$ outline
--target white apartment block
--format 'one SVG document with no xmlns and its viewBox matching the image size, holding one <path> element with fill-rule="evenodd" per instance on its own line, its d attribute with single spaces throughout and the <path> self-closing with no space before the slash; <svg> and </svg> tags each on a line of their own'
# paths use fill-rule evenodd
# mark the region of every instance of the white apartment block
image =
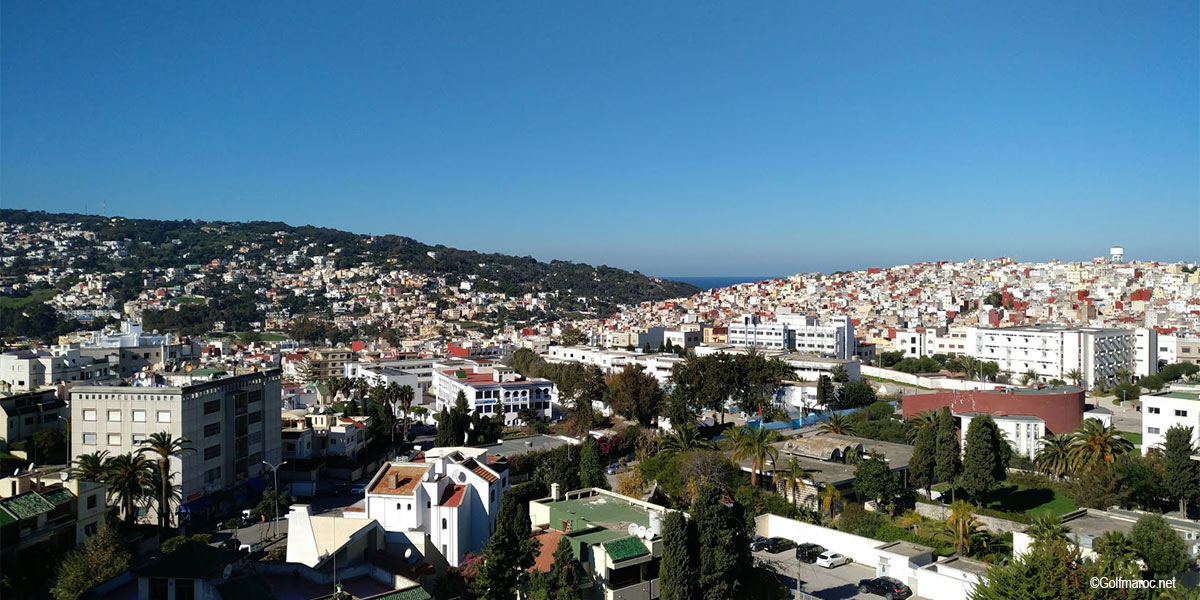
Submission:
<svg viewBox="0 0 1200 600">
<path fill-rule="evenodd" d="M 350 417 L 324 409 L 319 409 L 313 412 L 305 409 L 291 409 L 283 412 L 281 419 L 282 431 L 283 459 L 306 459 L 324 456 L 341 456 L 354 461 L 366 448 L 369 440 L 365 430 L 369 417 Z"/>
<path fill-rule="evenodd" d="M 677 348 L 691 348 L 697 346 L 703 342 L 703 332 L 698 328 L 693 329 L 669 330 L 664 331 L 664 343 L 669 341 L 671 345 Z"/>
<path fill-rule="evenodd" d="M 960 437 L 960 446 L 965 453 L 966 441 L 966 435 L 972 419 L 978 414 L 988 414 L 996 424 L 1016 454 L 1032 459 L 1040 448 L 1040 443 L 1046 432 L 1044 420 L 1038 417 L 1029 415 L 1003 415 L 983 413 L 962 413 L 953 415 L 961 420 Z"/>
<path fill-rule="evenodd" d="M 745 346 L 766 350 L 785 351 L 791 348 L 791 339 L 788 328 L 785 324 L 776 322 L 765 322 L 755 315 L 744 315 L 739 319 L 731 321 L 728 327 L 728 343 L 732 345 Z"/>
<path fill-rule="evenodd" d="M 849 316 L 832 317 L 823 322 L 819 321 L 816 316 L 785 314 L 777 314 L 775 319 L 789 329 L 792 344 L 790 347 L 799 352 L 832 356 L 836 358 L 845 360 L 855 356 L 855 329 Z"/>
<path fill-rule="evenodd" d="M 441 447 L 427 451 L 414 462 L 394 462 L 383 465 L 367 485 L 364 512 L 346 511 L 345 516 L 377 520 L 388 534 L 388 545 L 400 545 L 415 551 L 428 559 L 431 554 L 440 554 L 450 566 L 458 566 L 467 553 L 479 554 L 496 527 L 501 497 L 510 487 L 506 462 L 491 462 L 483 448 Z"/>
<path fill-rule="evenodd" d="M 553 363 L 575 362 L 600 368 L 606 374 L 616 373 L 631 365 L 641 366 L 643 370 L 656 378 L 660 386 L 668 386 L 673 366 L 685 360 L 672 354 L 642 353 L 619 350 L 610 350 L 585 346 L 551 346 L 542 357 L 545 361 Z"/>
<path fill-rule="evenodd" d="M 1131 329 L 1108 329 L 1087 327 L 1035 326 L 1019 326 L 993 329 L 978 329 L 974 357 L 983 360 L 997 362 L 1001 371 L 1007 371 L 1016 376 L 1031 370 L 1044 379 L 1054 378 L 1068 380 L 1066 374 L 1078 368 L 1083 377 L 1081 384 L 1086 388 L 1117 383 L 1117 373 L 1121 371 L 1137 372 L 1137 333 Z"/>
<path fill-rule="evenodd" d="M 431 392 L 434 372 L 439 368 L 449 368 L 460 365 L 467 366 L 475 366 L 477 362 L 463 359 L 428 358 L 407 359 L 379 361 L 356 361 L 348 362 L 343 365 L 343 377 L 350 379 L 366 378 L 373 381 L 378 375 L 385 378 L 398 376 L 396 372 L 402 372 L 414 376 L 417 382 L 414 388 L 418 392 L 418 396 Z"/>
<path fill-rule="evenodd" d="M 1167 430 L 1176 425 L 1191 428 L 1193 444 L 1200 444 L 1200 387 L 1192 386 L 1172 386 L 1170 391 L 1141 396 L 1142 410 L 1142 455 L 1146 454 L 1151 448 L 1160 447 L 1165 443 Z"/>
<path fill-rule="evenodd" d="M 181 512 L 190 512 L 189 502 L 204 501 L 214 492 L 241 485 L 265 472 L 262 460 L 278 464 L 281 454 L 281 372 L 275 370 L 236 376 L 178 387 L 108 386 L 77 386 L 70 391 L 71 457 L 98 451 L 108 451 L 110 455 L 136 452 L 151 433 L 166 432 L 173 438 L 184 437 L 195 451 L 170 460 L 170 472 L 182 498 Z"/>
<path fill-rule="evenodd" d="M 926 353 L 926 332 L 913 330 L 897 330 L 894 337 L 891 342 L 893 351 L 900 352 L 904 358 L 918 358 L 922 356 Z"/>
<path fill-rule="evenodd" d="M 499 415 L 503 418 L 505 425 L 514 426 L 523 424 L 518 414 L 522 409 L 531 409 L 538 418 L 553 418 L 552 404 L 557 402 L 557 390 L 551 381 L 539 378 L 529 379 L 519 375 L 511 368 L 496 366 L 478 366 L 465 368 L 438 370 L 434 372 L 433 388 L 436 395 L 435 411 L 453 407 L 460 392 L 464 393 L 472 413 L 478 411 L 488 417 Z"/>
<path fill-rule="evenodd" d="M 19 350 L 0 354 L 0 380 L 9 391 L 16 392 L 32 391 L 42 387 L 62 383 L 72 385 L 81 383 L 114 379 L 118 366 L 107 359 L 97 359 L 81 355 L 78 347 L 70 346 L 53 346 L 50 351 Z"/>
</svg>

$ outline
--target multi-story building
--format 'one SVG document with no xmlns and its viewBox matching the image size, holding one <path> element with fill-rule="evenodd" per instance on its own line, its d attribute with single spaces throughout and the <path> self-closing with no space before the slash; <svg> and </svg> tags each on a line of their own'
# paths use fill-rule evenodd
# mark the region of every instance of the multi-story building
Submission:
<svg viewBox="0 0 1200 600">
<path fill-rule="evenodd" d="M 792 347 L 792 342 L 787 325 L 777 322 L 766 322 L 756 315 L 747 314 L 736 320 L 730 322 L 728 326 L 728 343 L 737 346 L 745 346 L 767 350 L 786 351 Z"/>
<path fill-rule="evenodd" d="M 70 346 L 53 346 L 50 351 L 19 350 L 0 354 L 0 381 L 11 391 L 31 391 L 46 386 L 60 383 L 73 384 L 114 379 L 116 366 L 107 359 L 97 360 L 91 357 L 81 355 L 78 347 Z"/>
<path fill-rule="evenodd" d="M 776 314 L 776 320 L 788 327 L 792 348 L 799 352 L 830 356 L 844 360 L 855 357 L 855 333 L 853 324 L 849 316 L 837 316 L 821 321 L 816 317 L 810 315 Z"/>
<path fill-rule="evenodd" d="M 383 465 L 366 486 L 364 509 L 360 511 L 345 511 L 345 516 L 377 520 L 388 534 L 388 546 L 403 546 L 398 555 L 407 555 L 406 550 L 414 550 L 427 560 L 438 554 L 451 566 L 458 566 L 468 553 L 479 554 L 496 528 L 501 496 L 511 488 L 507 463 L 488 456 L 486 450 L 477 448 L 439 447 L 420 454 L 413 462 L 392 462 Z"/>
<path fill-rule="evenodd" d="M 436 393 L 436 410 L 453 407 L 460 392 L 464 393 L 472 413 L 478 411 L 488 417 L 501 415 L 506 425 L 522 425 L 518 412 L 524 409 L 532 410 L 537 418 L 553 418 L 552 404 L 557 402 L 557 390 L 550 380 L 536 378 L 530 379 L 519 375 L 510 368 L 498 366 L 477 366 L 479 367 L 441 370 L 434 372 L 434 389 Z"/>
<path fill-rule="evenodd" d="M 692 348 L 702 343 L 704 335 L 702 331 L 697 327 L 693 326 L 693 328 L 687 329 L 680 329 L 666 330 L 664 333 L 664 343 L 668 342 L 676 348 Z"/>
<path fill-rule="evenodd" d="M 663 552 L 662 524 L 667 511 L 664 507 L 597 488 L 590 488 L 561 493 L 558 484 L 552 484 L 551 496 L 530 502 L 529 512 L 533 537 L 541 543 L 541 551 L 535 559 L 535 568 L 545 572 L 553 566 L 553 554 L 563 536 L 568 539 L 586 575 L 582 579 L 582 597 L 587 600 L 615 600 L 652 599 L 660 597 L 658 564 Z"/>
<path fill-rule="evenodd" d="M 44 429 L 62 430 L 68 415 L 66 402 L 59 398 L 59 390 L 52 388 L 44 388 L 36 391 L 11 394 L 0 393 L 0 449 L 6 449 L 9 444 L 28 439 L 34 432 Z"/>
<path fill-rule="evenodd" d="M 64 471 L 48 471 L 38 470 L 0 479 L 0 560 L 7 569 L 17 568 L 24 550 L 43 543 L 49 543 L 59 551 L 63 552 L 73 549 L 99 530 L 107 511 L 105 484 L 78 480 L 68 477 Z"/>
<path fill-rule="evenodd" d="M 283 459 L 294 458 L 298 459 L 313 458 L 323 456 L 339 456 L 354 460 L 365 450 L 369 440 L 365 430 L 369 417 L 350 417 L 322 408 L 313 412 L 303 409 L 296 409 L 285 411 L 281 418 L 282 425 Z"/>
<path fill-rule="evenodd" d="M 1142 406 L 1142 454 L 1146 454 L 1150 449 L 1164 446 L 1167 430 L 1174 426 L 1181 426 L 1191 428 L 1193 444 L 1200 443 L 1200 386 L 1172 385 L 1169 390 L 1151 395 L 1144 395 L 1140 398 Z"/>
<path fill-rule="evenodd" d="M 354 353 L 348 349 L 340 349 L 333 348 L 314 351 L 306 356 L 302 367 L 297 367 L 304 370 L 306 379 L 312 381 L 321 381 L 333 377 L 342 377 L 345 373 L 345 365 L 354 359 Z"/>
<path fill-rule="evenodd" d="M 995 329 L 978 329 L 974 358 L 997 362 L 1001 370 L 1017 375 L 1032 371 L 1042 378 L 1069 380 L 1068 374 L 1077 369 L 1082 375 L 1080 384 L 1087 388 L 1117 383 L 1119 372 L 1137 373 L 1137 333 L 1131 329 L 1107 329 L 1087 327 L 1032 326 L 1019 326 Z"/>
<path fill-rule="evenodd" d="M 170 471 L 182 498 L 180 512 L 185 515 L 211 507 L 213 493 L 245 485 L 265 472 L 263 461 L 279 463 L 281 453 L 281 429 L 280 370 L 273 370 L 178 386 L 78 386 L 70 390 L 71 430 L 71 457 L 102 450 L 115 454 L 136 452 L 151 433 L 166 432 L 173 438 L 185 437 L 195 451 L 170 459 Z"/>
<path fill-rule="evenodd" d="M 159 369 L 170 363 L 176 363 L 197 357 L 198 353 L 191 343 L 177 338 L 172 334 L 145 333 L 141 324 L 130 321 L 122 321 L 120 332 L 93 332 L 90 338 L 83 339 L 79 344 L 80 355 L 99 361 L 115 361 L 114 374 L 124 377 L 145 369 Z"/>
</svg>

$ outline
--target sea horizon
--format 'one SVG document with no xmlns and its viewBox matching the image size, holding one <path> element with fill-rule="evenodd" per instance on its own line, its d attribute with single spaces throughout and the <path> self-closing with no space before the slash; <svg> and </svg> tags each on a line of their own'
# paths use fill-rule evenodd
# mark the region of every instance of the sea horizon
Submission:
<svg viewBox="0 0 1200 600">
<path fill-rule="evenodd" d="M 726 287 L 742 283 L 752 283 L 772 279 L 782 278 L 787 276 L 664 276 L 663 279 L 682 282 L 691 284 L 706 290 Z"/>
</svg>

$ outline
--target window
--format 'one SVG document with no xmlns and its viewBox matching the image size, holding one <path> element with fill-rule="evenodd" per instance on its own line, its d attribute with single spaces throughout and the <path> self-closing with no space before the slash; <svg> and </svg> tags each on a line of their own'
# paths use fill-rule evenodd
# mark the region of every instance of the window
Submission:
<svg viewBox="0 0 1200 600">
<path fill-rule="evenodd" d="M 1187 417 L 1187 411 L 1185 410 L 1174 410 L 1174 415 L 1178 417 Z"/>
<path fill-rule="evenodd" d="M 156 418 L 158 422 L 163 423 L 167 423 L 171 422 L 171 411 L 157 411 Z"/>
<path fill-rule="evenodd" d="M 216 422 L 204 426 L 203 433 L 205 437 L 213 436 L 221 432 L 221 422 Z"/>
<path fill-rule="evenodd" d="M 248 419 L 248 423 L 252 424 L 262 422 L 262 411 L 256 411 L 258 412 L 253 412 L 249 414 Z"/>
<path fill-rule="evenodd" d="M 1160 411 L 1161 412 L 1159 407 L 1149 407 L 1149 414 L 1160 414 Z"/>
<path fill-rule="evenodd" d="M 98 531 L 98 524 L 93 523 L 85 526 L 84 532 L 86 536 L 91 536 L 95 535 Z"/>
<path fill-rule="evenodd" d="M 151 578 L 149 581 L 149 591 L 148 598 L 151 600 L 168 600 L 169 594 L 169 580 L 165 578 Z"/>
<path fill-rule="evenodd" d="M 95 445 L 97 438 L 96 433 L 82 433 L 82 440 L 83 444 L 91 445 Z"/>
<path fill-rule="evenodd" d="M 204 414 L 213 414 L 219 412 L 221 408 L 221 403 L 220 399 L 218 399 L 209 401 L 204 404 Z"/>
<path fill-rule="evenodd" d="M 97 421 L 97 411 L 94 409 L 84 409 L 83 412 L 83 421 Z"/>
<path fill-rule="evenodd" d="M 110 446 L 121 446 L 121 437 L 120 433 L 109 433 L 107 437 L 107 444 Z"/>
<path fill-rule="evenodd" d="M 97 505 L 98 499 L 98 495 L 94 494 L 88 496 L 87 500 L 86 505 L 88 509 L 94 509 Z"/>
<path fill-rule="evenodd" d="M 441 522 L 442 527 L 441 527 L 444 531 L 448 526 L 448 522 L 446 518 L 443 518 Z"/>
<path fill-rule="evenodd" d="M 144 423 L 146 420 L 146 410 L 132 410 L 132 418 L 133 422 L 139 422 Z"/>
<path fill-rule="evenodd" d="M 138 445 L 144 443 L 147 438 L 146 433 L 134 433 L 132 436 L 132 440 L 134 445 Z"/>
<path fill-rule="evenodd" d="M 1147 427 L 1147 432 L 1151 434 L 1156 434 L 1160 433 L 1160 429 L 1157 427 Z"/>
<path fill-rule="evenodd" d="M 115 422 L 120 421 L 121 411 L 119 410 L 111 410 L 111 409 L 107 411 L 107 420 Z"/>
<path fill-rule="evenodd" d="M 215 458 L 221 455 L 221 445 L 214 445 L 206 448 L 204 452 L 204 459 L 207 460 Z"/>
</svg>

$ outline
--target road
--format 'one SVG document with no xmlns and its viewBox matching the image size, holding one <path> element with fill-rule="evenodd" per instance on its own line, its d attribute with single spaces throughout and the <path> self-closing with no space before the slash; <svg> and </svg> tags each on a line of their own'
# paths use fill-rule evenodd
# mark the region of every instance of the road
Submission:
<svg viewBox="0 0 1200 600">
<path fill-rule="evenodd" d="M 863 579 L 873 578 L 877 575 L 874 569 L 855 563 L 829 569 L 801 562 L 795 558 L 793 550 L 788 550 L 777 554 L 773 554 L 763 551 L 753 553 L 755 559 L 773 567 L 778 574 L 786 575 L 798 580 L 800 590 L 823 600 L 846 600 L 850 599 L 881 600 L 879 596 L 858 593 L 858 582 Z"/>
<path fill-rule="evenodd" d="M 1140 433 L 1142 432 L 1142 413 L 1137 409 L 1141 403 L 1137 401 L 1122 403 L 1116 402 L 1117 398 L 1111 396 L 1101 397 L 1089 396 L 1088 401 L 1113 412 L 1113 424 L 1117 430 Z"/>
</svg>

